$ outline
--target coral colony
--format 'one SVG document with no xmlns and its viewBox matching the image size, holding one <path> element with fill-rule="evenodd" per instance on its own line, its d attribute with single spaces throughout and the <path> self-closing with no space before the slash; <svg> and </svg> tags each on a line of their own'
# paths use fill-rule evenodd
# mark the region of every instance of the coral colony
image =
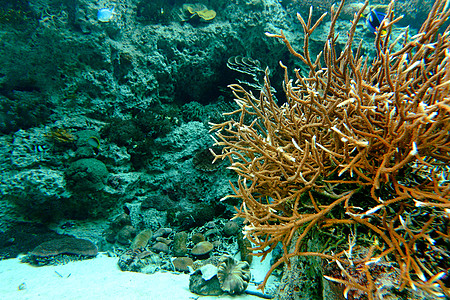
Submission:
<svg viewBox="0 0 450 300">
<path fill-rule="evenodd" d="M 276 103 L 268 77 L 259 97 L 237 84 L 230 86 L 240 108 L 228 114 L 229 120 L 220 124 L 211 124 L 216 136 L 216 145 L 223 146 L 223 153 L 216 153 L 216 159 L 229 159 L 233 170 L 239 174 L 239 181 L 233 186 L 234 194 L 226 197 L 240 198 L 242 202 L 236 216 L 246 218 L 245 234 L 255 245 L 256 255 L 264 257 L 281 241 L 284 254 L 272 267 L 261 286 L 265 285 L 269 274 L 279 265 L 294 256 L 314 256 L 323 258 L 334 271 L 325 274 L 326 280 L 342 286 L 345 297 L 361 295 L 373 299 L 379 295 L 379 275 L 388 273 L 401 291 L 405 288 L 424 291 L 437 296 L 450 296 L 450 289 L 441 281 L 448 276 L 447 250 L 450 244 L 450 182 L 448 177 L 450 157 L 450 29 L 442 27 L 450 15 L 449 1 L 437 0 L 417 35 L 409 36 L 408 30 L 395 39 L 391 36 L 392 26 L 402 18 L 394 16 L 392 1 L 375 37 L 376 56 L 372 61 L 361 54 L 361 46 L 354 48 L 353 39 L 357 24 L 368 2 L 355 15 L 345 48 L 339 54 L 335 46 L 337 35 L 334 27 L 344 3 L 331 9 L 331 23 L 325 47 L 316 59 L 309 54 L 310 37 L 325 15 L 312 25 L 311 11 L 307 22 L 298 14 L 304 33 L 303 51 L 295 51 L 283 33 L 266 35 L 283 40 L 291 53 L 309 67 L 309 75 L 303 78 L 297 69 L 293 80 L 289 77 L 288 67 L 280 64 L 285 71 L 284 88 L 286 102 L 281 106 Z M 305 242 L 313 231 L 324 232 L 331 229 L 337 239 L 322 252 L 307 252 Z M 343 244 L 336 243 L 338 239 L 346 240 Z"/>
</svg>

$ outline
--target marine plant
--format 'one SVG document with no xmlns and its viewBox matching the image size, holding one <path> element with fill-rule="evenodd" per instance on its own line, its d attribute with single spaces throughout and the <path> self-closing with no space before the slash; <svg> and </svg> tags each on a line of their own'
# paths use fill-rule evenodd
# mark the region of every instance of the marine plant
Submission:
<svg viewBox="0 0 450 300">
<path fill-rule="evenodd" d="M 226 114 L 230 119 L 220 124 L 212 124 L 218 146 L 223 146 L 222 152 L 216 154 L 216 159 L 228 159 L 240 178 L 232 187 L 234 194 L 224 197 L 243 200 L 235 215 L 246 219 L 245 235 L 254 245 L 254 255 L 265 257 L 281 242 L 283 246 L 283 255 L 272 267 L 260 287 L 264 287 L 271 272 L 278 266 L 296 256 L 316 256 L 334 265 L 338 272 L 326 274 L 325 279 L 342 286 L 345 297 L 363 294 L 370 300 L 378 297 L 380 269 L 388 265 L 397 289 L 421 290 L 436 296 L 450 296 L 450 288 L 442 280 L 449 275 L 450 217 L 450 181 L 448 177 L 450 156 L 450 28 L 442 28 L 450 15 L 449 0 L 436 0 L 426 20 L 416 35 L 410 36 L 407 28 L 399 37 L 392 37 L 392 27 L 401 17 L 394 18 L 392 1 L 376 35 L 374 43 L 377 55 L 372 60 L 362 55 L 361 43 L 354 47 L 356 27 L 368 2 L 355 14 L 345 47 L 338 53 L 335 25 L 344 3 L 331 8 L 331 23 L 323 50 L 315 59 L 309 55 L 310 36 L 324 19 L 325 13 L 313 24 L 312 9 L 306 21 L 297 13 L 304 32 L 304 44 L 301 53 L 295 50 L 282 31 L 278 34 L 265 33 L 284 42 L 291 53 L 310 69 L 305 78 L 296 69 L 294 80 L 289 77 L 288 67 L 279 62 L 285 73 L 283 85 L 286 102 L 279 106 L 271 90 L 271 84 L 266 74 L 263 90 L 257 95 L 236 84 L 230 86 L 239 109 Z M 346 243 L 328 243 L 323 251 L 312 252 L 304 247 L 313 231 L 349 237 Z"/>
</svg>

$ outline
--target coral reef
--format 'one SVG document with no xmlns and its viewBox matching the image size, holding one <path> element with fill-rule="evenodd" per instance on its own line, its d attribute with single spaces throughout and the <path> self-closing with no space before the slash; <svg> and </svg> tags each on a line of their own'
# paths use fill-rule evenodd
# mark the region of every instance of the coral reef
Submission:
<svg viewBox="0 0 450 300">
<path fill-rule="evenodd" d="M 229 256 L 225 256 L 221 258 L 221 262 L 218 267 L 217 274 L 220 284 L 221 289 L 226 292 L 230 294 L 240 294 L 244 292 L 247 287 L 251 277 L 249 266 L 248 262 L 240 262 L 236 261 L 233 257 Z"/>
<path fill-rule="evenodd" d="M 128 0 L 117 5 L 114 16 L 109 22 L 101 23 L 95 18 L 102 4 L 84 0 L 67 2 L 42 0 L 33 2 L 19 1 L 2 1 L 2 16 L 15 18 L 0 22 L 3 46 L 0 51 L 3 58 L 0 63 L 0 125 L 3 171 L 0 181 L 2 212 L 1 220 L 7 227 L 13 224 L 5 221 L 15 217 L 14 213 L 46 222 L 63 218 L 113 217 L 125 202 L 139 205 L 147 196 L 155 199 L 170 198 L 178 208 L 169 215 L 177 215 L 183 206 L 189 212 L 173 220 L 176 226 L 185 223 L 185 229 L 211 220 L 213 214 L 221 215 L 226 211 L 229 216 L 232 205 L 217 203 L 217 199 L 231 191 L 226 183 L 234 174 L 217 163 L 216 167 L 224 171 L 211 174 L 193 168 L 193 156 L 202 149 L 208 149 L 213 145 L 205 126 L 208 121 L 222 121 L 221 111 L 231 106 L 221 93 L 232 78 L 226 69 L 227 58 L 249 50 L 248 56 L 264 61 L 268 48 L 276 48 L 288 53 L 280 44 L 268 38 L 263 43 L 247 30 L 262 32 L 274 13 L 283 14 L 281 5 L 269 4 L 270 12 L 261 4 L 252 6 L 252 21 L 245 18 L 247 8 L 228 1 L 207 1 L 208 10 L 218 11 L 217 17 L 208 22 L 179 22 L 174 15 L 184 4 L 177 1 L 140 1 Z M 87 174 L 72 170 L 77 159 L 95 159 L 104 164 L 109 173 L 106 181 L 94 179 L 95 183 L 89 193 L 79 195 L 90 176 L 83 177 L 80 184 L 76 179 Z M 146 225 L 136 229 L 147 227 L 154 229 L 167 223 L 166 212 L 150 208 L 133 215 Z M 35 191 L 43 173 L 65 175 L 52 182 L 43 182 L 52 192 L 48 194 L 38 193 L 36 201 L 18 190 Z M 38 178 L 11 183 L 10 179 L 32 174 L 31 169 L 38 170 Z M 204 203 L 200 213 L 194 213 L 195 220 L 188 216 L 200 201 Z M 54 199 L 52 193 L 57 187 L 61 198 Z M 205 170 L 209 165 L 208 160 L 197 167 Z M 247 48 L 252 41 L 258 42 L 257 47 Z M 287 23 L 280 19 L 277 24 Z M 26 212 L 29 207 L 33 213 Z"/>
<path fill-rule="evenodd" d="M 176 257 L 172 262 L 174 266 L 177 271 L 186 272 L 190 271 L 189 270 L 189 267 L 193 268 L 193 261 L 191 258 L 187 257 Z"/>
<path fill-rule="evenodd" d="M 153 231 L 149 229 L 144 229 L 146 230 L 143 230 L 137 234 L 132 243 L 131 248 L 133 250 L 135 250 L 139 248 L 143 248 L 147 245 L 149 241 L 152 237 L 153 235 Z"/>
<path fill-rule="evenodd" d="M 183 231 L 184 232 L 178 232 L 174 235 L 173 246 L 173 250 L 174 256 L 180 257 L 184 256 L 188 253 L 187 244 L 188 235 L 187 233 Z"/>
<path fill-rule="evenodd" d="M 41 244 L 29 253 L 31 255 L 43 257 L 49 256 L 53 256 L 64 253 L 68 254 L 72 254 L 88 256 L 96 256 L 98 252 L 97 247 L 93 243 L 89 241 L 84 239 L 70 238 L 62 238 L 48 241 Z"/>
<path fill-rule="evenodd" d="M 56 239 L 42 243 L 24 257 L 22 259 L 23 262 L 27 262 L 34 265 L 41 265 L 65 263 L 66 262 L 72 260 L 91 258 L 96 256 L 98 252 L 97 246 L 88 240 L 69 237 L 62 238 Z M 66 256 L 60 256 L 62 255 L 68 255 Z"/>
<path fill-rule="evenodd" d="M 61 209 L 61 204 L 65 204 L 72 194 L 66 190 L 65 185 L 64 174 L 57 170 L 43 169 L 38 169 L 30 168 L 17 173 L 13 176 L 4 179 L 2 183 L 6 186 L 3 192 L 5 197 L 15 204 L 20 213 L 30 219 L 36 219 L 46 221 L 61 217 L 65 210 Z"/>
<path fill-rule="evenodd" d="M 20 129 L 25 129 L 37 126 L 46 122 L 49 118 L 52 112 L 53 112 L 54 104 L 47 99 L 43 98 L 43 95 L 36 91 L 15 91 L 4 95 L 0 95 L 0 132 L 6 134 L 14 132 Z"/>
<path fill-rule="evenodd" d="M 192 4 L 183 4 L 181 8 L 180 9 L 178 16 L 181 21 L 185 22 L 194 20 L 209 21 L 210 21 L 216 17 L 216 12 L 213 10 L 207 8 L 205 4 L 199 3 L 196 3 Z"/>
<path fill-rule="evenodd" d="M 104 163 L 96 159 L 92 158 L 84 158 L 76 161 L 72 163 L 66 171 L 65 174 L 66 181 L 70 188 L 76 191 L 82 192 L 91 191 L 98 191 L 105 187 L 109 173 Z"/>
<path fill-rule="evenodd" d="M 236 295 L 244 293 L 247 287 L 251 277 L 248 262 L 239 262 L 229 255 L 224 255 L 220 257 L 214 257 L 196 266 L 194 265 L 195 271 L 191 273 L 189 283 L 189 290 L 200 295 L 221 295 L 225 293 Z"/>
<path fill-rule="evenodd" d="M 212 251 L 214 247 L 212 243 L 208 241 L 203 241 L 198 243 L 192 248 L 191 253 L 192 255 L 203 258 L 208 256 L 211 251 Z"/>
<path fill-rule="evenodd" d="M 215 273 L 212 277 L 208 275 L 209 271 L 213 265 L 209 264 L 198 269 L 192 274 L 189 279 L 189 290 L 194 293 L 199 295 L 208 296 L 218 296 L 223 294 L 223 290 L 220 288 L 220 284 Z"/>
<path fill-rule="evenodd" d="M 141 272 L 151 274 L 159 270 L 163 267 L 167 267 L 168 263 L 163 261 L 161 256 L 151 251 L 148 251 L 144 249 L 140 249 L 132 250 L 130 249 L 123 253 L 119 258 L 118 264 L 119 268 L 123 271 Z"/>
<path fill-rule="evenodd" d="M 237 241 L 238 245 L 241 255 L 241 259 L 251 264 L 253 260 L 253 256 L 252 243 L 240 232 L 239 232 L 237 237 Z"/>
<path fill-rule="evenodd" d="M 220 161 L 214 161 L 214 156 L 212 153 L 214 147 L 211 148 L 198 150 L 196 154 L 194 155 L 193 160 L 194 168 L 198 169 L 199 170 L 207 172 L 211 172 L 215 171 L 220 167 L 221 163 Z"/>
<path fill-rule="evenodd" d="M 345 295 L 365 294 L 371 300 L 377 292 L 376 277 L 383 258 L 393 263 L 397 273 L 398 289 L 420 289 L 431 295 L 449 296 L 449 290 L 442 280 L 446 276 L 449 265 L 439 258 L 449 255 L 449 186 L 447 165 L 450 160 L 449 51 L 450 41 L 448 28 L 442 28 L 450 15 L 447 1 L 435 1 L 432 9 L 417 35 L 409 36 L 408 30 L 398 37 L 391 36 L 392 28 L 402 17 L 394 18 L 392 1 L 375 39 L 376 57 L 372 60 L 361 54 L 361 44 L 353 49 L 356 27 L 368 2 L 355 15 L 343 51 L 337 51 L 335 25 L 344 2 L 338 7 L 331 6 L 331 23 L 323 51 L 316 57 L 309 56 L 310 37 L 324 18 L 324 14 L 313 22 L 313 13 L 305 20 L 297 14 L 305 35 L 302 53 L 295 51 L 282 30 L 279 34 L 266 34 L 284 42 L 291 53 L 310 69 L 305 78 L 295 69 L 295 79 L 290 79 L 287 66 L 280 64 L 285 71 L 284 88 L 286 102 L 280 106 L 274 97 L 267 75 L 264 90 L 257 96 L 238 85 L 230 85 L 240 108 L 230 113 L 230 120 L 212 127 L 216 132 L 216 144 L 225 148 L 215 159 L 228 158 L 240 178 L 232 194 L 225 198 L 240 198 L 243 202 L 236 214 L 250 223 L 245 228 L 246 235 L 255 245 L 256 255 L 265 257 L 280 241 L 283 245 L 283 257 L 273 265 L 271 271 L 294 256 L 316 256 L 335 262 L 341 275 L 325 275 L 327 279 L 343 285 Z M 328 242 L 324 251 L 308 251 L 304 243 L 315 229 L 326 235 L 331 229 L 336 237 L 347 239 L 346 247 Z M 286 251 L 296 233 L 300 234 L 291 253 Z M 360 270 L 357 274 L 348 271 L 354 266 Z"/>
<path fill-rule="evenodd" d="M 309 74 L 308 65 L 289 54 L 290 50 L 277 40 L 261 33 L 282 31 L 295 50 L 307 40 L 311 58 L 327 43 L 329 19 L 325 19 L 311 34 L 297 35 L 302 25 L 290 12 L 299 9 L 303 15 L 314 5 L 312 23 L 331 7 L 331 1 L 255 0 L 212 0 L 191 6 L 179 0 L 126 0 L 116 3 L 113 16 L 106 22 L 98 22 L 97 13 L 100 8 L 110 9 L 105 2 L 48 0 L 30 1 L 0 0 L 0 28 L 2 40 L 0 70 L 0 163 L 0 229 L 22 228 L 19 221 L 25 219 L 44 223 L 59 232 L 98 241 L 99 249 L 120 257 L 123 270 L 150 272 L 160 269 L 175 270 L 170 261 L 172 255 L 184 255 L 198 259 L 189 253 L 198 242 L 207 242 L 213 246 L 210 256 L 241 253 L 242 260 L 251 261 L 250 241 L 241 237 L 242 224 L 238 221 L 227 227 L 222 219 L 231 217 L 237 198 L 222 202 L 217 200 L 233 192 L 227 181 L 237 179 L 233 167 L 218 160 L 213 164 L 210 149 L 221 154 L 222 148 L 214 148 L 207 127 L 208 122 L 223 123 L 230 117 L 221 112 L 239 109 L 239 105 L 228 100 L 232 94 L 225 86 L 237 81 L 254 95 L 263 89 L 266 65 L 270 68 L 272 97 L 278 105 L 285 100 L 283 79 L 285 70 L 277 67 L 280 59 L 291 68 L 298 67 L 300 76 L 309 77 L 307 85 L 310 90 L 322 89 L 329 62 L 315 69 L 316 74 Z M 331 225 L 328 220 L 347 220 L 346 212 L 360 214 L 376 205 L 368 195 L 368 189 L 363 187 L 349 199 L 350 208 L 338 206 L 318 222 L 318 230 L 327 233 L 335 228 L 341 252 L 355 224 Z M 393 179 L 411 178 L 424 186 L 428 185 L 430 173 L 445 176 L 445 167 L 425 158 L 428 165 L 409 162 L 396 177 L 382 177 L 379 198 L 389 200 Z M 319 211 L 333 202 L 325 195 L 329 188 L 338 195 L 358 185 L 353 182 L 342 184 L 323 180 L 355 180 L 348 175 L 325 177 L 323 171 L 310 191 Z M 420 18 L 414 13 L 428 9 L 431 0 L 401 2 L 398 11 L 407 12 L 406 17 L 390 28 L 389 40 L 393 40 L 404 29 L 396 25 Z M 353 25 L 347 20 L 334 22 L 336 33 L 330 41 L 336 54 L 346 48 L 346 37 Z M 363 38 L 360 54 L 370 57 L 378 54 L 372 43 L 375 36 L 366 31 L 360 20 L 353 37 Z M 408 205 L 402 217 L 414 234 L 431 210 L 428 206 L 418 209 L 406 218 L 411 209 Z M 268 201 L 270 207 L 287 216 L 294 201 L 287 200 L 282 212 L 275 204 L 281 199 L 275 195 L 263 195 L 264 190 L 252 195 Z M 336 168 L 355 158 L 351 141 L 341 144 L 351 147 L 340 157 L 324 167 L 326 175 L 331 172 L 330 165 Z M 358 246 L 370 248 L 376 239 L 358 226 L 357 234 Z M 349 66 L 347 79 L 331 83 L 330 91 L 336 91 L 336 84 L 351 89 L 355 66 Z M 335 263 L 323 272 L 339 280 L 349 280 Z M 5 244 L 5 256 L 12 255 L 15 245 L 24 242 L 9 234 Z M 301 214 L 316 214 L 312 199 L 303 195 Z M 420 263 L 441 250 L 443 240 L 425 232 L 437 241 L 436 247 L 419 257 Z M 392 221 L 395 232 L 402 232 L 399 217 L 391 217 L 388 210 L 386 222 Z M 339 118 L 347 107 L 350 117 L 355 115 L 354 102 L 335 110 Z M 292 144 L 285 153 L 298 159 L 302 154 Z M 409 53 L 403 70 L 412 65 L 416 47 Z M 313 113 L 305 114 L 306 122 L 321 121 L 313 109 Z M 290 163 L 286 155 L 271 152 L 271 157 L 281 156 L 283 167 Z M 345 12 L 351 18 L 361 5 L 353 5 Z M 317 143 L 325 147 L 331 146 L 321 141 L 329 136 L 317 134 Z M 311 148 L 315 127 L 305 134 Z M 417 245 L 421 251 L 428 246 L 419 235 Z M 305 166 L 313 172 L 318 170 L 308 158 Z M 336 128 L 346 134 L 350 134 L 341 121 Z M 417 66 L 407 76 L 410 81 L 421 67 Z M 376 83 L 385 84 L 383 76 L 377 73 Z M 155 234 L 136 235 L 143 230 L 153 230 Z M 375 215 L 380 221 L 381 213 L 389 208 L 382 207 Z M 392 50 L 396 51 L 404 45 L 401 39 Z M 354 246 L 351 253 L 367 253 Z M 287 185 L 299 187 L 304 183 L 296 181 Z M 309 181 L 311 176 L 302 169 L 301 174 Z M 354 174 L 360 170 L 360 160 L 353 169 Z M 284 189 L 283 174 L 276 173 Z M 380 91 L 375 100 L 384 104 Z M 65 262 L 68 256 L 64 254 L 56 260 Z M 406 36 L 413 36 L 417 33 L 411 28 Z M 386 206 L 404 205 L 403 200 Z M 325 151 L 318 150 L 325 160 L 328 155 Z M 181 10 L 186 23 L 178 18 Z M 155 230 L 172 227 L 174 231 Z M 263 176 L 272 177 L 272 169 Z M 430 227 L 442 219 L 439 215 Z M 254 117 L 248 113 L 245 122 Z M 179 268 L 186 270 L 188 262 Z"/>
<path fill-rule="evenodd" d="M 10 228 L 0 233 L 0 260 L 14 258 L 23 253 L 31 251 L 45 240 L 52 240 L 60 238 L 62 236 L 51 230 L 46 226 L 42 224 L 34 224 L 27 222 L 17 222 Z"/>
</svg>

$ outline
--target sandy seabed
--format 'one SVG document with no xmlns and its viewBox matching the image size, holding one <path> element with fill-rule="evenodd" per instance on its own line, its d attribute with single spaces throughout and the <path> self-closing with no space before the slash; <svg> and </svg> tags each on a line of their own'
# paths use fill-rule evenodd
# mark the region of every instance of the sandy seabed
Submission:
<svg viewBox="0 0 450 300">
<path fill-rule="evenodd" d="M 129 272 L 122 272 L 117 265 L 118 258 L 109 257 L 101 252 L 96 258 L 88 260 L 72 262 L 64 265 L 35 267 L 25 263 L 21 263 L 19 258 L 0 261 L 0 299 L 5 300 L 38 299 L 55 300 L 78 299 L 94 299 L 98 300 L 125 299 L 183 300 L 196 299 L 200 300 L 217 299 L 230 299 L 239 300 L 262 299 L 255 296 L 245 295 L 231 296 L 227 295 L 219 296 L 199 296 L 189 291 L 189 274 L 177 274 L 169 272 L 158 272 L 154 274 L 148 274 Z M 257 263 L 251 270 L 254 280 L 261 281 L 268 267 Z M 257 289 L 253 286 L 248 286 L 252 291 Z"/>
</svg>

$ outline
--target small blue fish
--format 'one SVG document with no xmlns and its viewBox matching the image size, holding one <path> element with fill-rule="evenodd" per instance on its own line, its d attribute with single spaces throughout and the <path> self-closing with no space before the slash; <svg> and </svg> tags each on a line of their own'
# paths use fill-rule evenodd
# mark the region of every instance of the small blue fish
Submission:
<svg viewBox="0 0 450 300">
<path fill-rule="evenodd" d="M 379 27 L 386 16 L 386 14 L 381 12 L 376 11 L 371 9 L 369 14 L 367 15 L 366 22 L 368 28 L 372 33 L 376 33 L 378 27 Z"/>
<path fill-rule="evenodd" d="M 115 13 L 115 7 L 111 7 L 109 8 L 105 8 L 99 9 L 97 14 L 97 18 L 99 22 L 109 22 L 113 17 Z"/>
</svg>

